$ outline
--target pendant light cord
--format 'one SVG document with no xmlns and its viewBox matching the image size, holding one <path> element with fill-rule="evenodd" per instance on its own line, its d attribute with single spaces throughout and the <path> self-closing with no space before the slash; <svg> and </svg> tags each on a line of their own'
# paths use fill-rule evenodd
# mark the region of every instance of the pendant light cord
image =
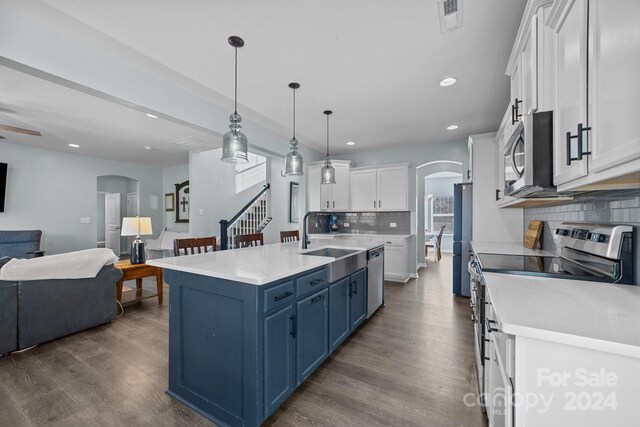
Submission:
<svg viewBox="0 0 640 427">
<path fill-rule="evenodd" d="M 235 79 L 234 88 L 234 113 L 237 114 L 237 79 L 238 81 L 237 74 L 237 57 L 238 49 L 239 48 L 235 47 L 235 66 L 234 81 Z"/>
<path fill-rule="evenodd" d="M 295 140 L 296 121 L 296 116 L 295 118 L 296 110 L 296 105 L 295 101 L 296 97 L 295 98 L 296 91 L 295 87 L 293 90 L 293 137 Z"/>
<path fill-rule="evenodd" d="M 327 114 L 327 151 L 326 155 L 328 159 L 329 157 L 329 114 Z"/>
</svg>

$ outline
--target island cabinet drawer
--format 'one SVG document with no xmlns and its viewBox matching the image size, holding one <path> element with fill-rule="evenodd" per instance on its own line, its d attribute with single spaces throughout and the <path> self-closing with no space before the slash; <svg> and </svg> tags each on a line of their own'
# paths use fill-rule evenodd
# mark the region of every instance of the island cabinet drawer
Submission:
<svg viewBox="0 0 640 427">
<path fill-rule="evenodd" d="M 327 269 L 322 269 L 322 270 L 311 273 L 300 277 L 296 279 L 296 291 L 297 297 L 300 297 L 315 291 L 319 290 L 328 285 Z"/>
<path fill-rule="evenodd" d="M 294 291 L 294 283 L 292 280 L 269 289 L 264 292 L 264 312 L 267 312 L 271 310 L 291 303 L 295 300 Z"/>
</svg>

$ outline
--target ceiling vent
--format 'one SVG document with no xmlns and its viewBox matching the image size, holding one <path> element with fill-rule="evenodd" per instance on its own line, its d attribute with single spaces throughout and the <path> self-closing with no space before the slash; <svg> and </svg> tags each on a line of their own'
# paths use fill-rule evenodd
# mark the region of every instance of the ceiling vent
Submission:
<svg viewBox="0 0 640 427">
<path fill-rule="evenodd" d="M 453 31 L 462 27 L 462 4 L 463 0 L 437 0 L 440 25 L 441 32 L 444 33 Z"/>
</svg>

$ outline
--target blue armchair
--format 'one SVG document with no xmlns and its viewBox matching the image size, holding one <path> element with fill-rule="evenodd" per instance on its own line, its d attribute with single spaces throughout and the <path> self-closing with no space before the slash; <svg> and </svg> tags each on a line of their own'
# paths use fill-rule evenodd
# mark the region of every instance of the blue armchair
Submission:
<svg viewBox="0 0 640 427">
<path fill-rule="evenodd" d="M 38 230 L 0 230 L 0 258 L 6 257 L 15 258 L 29 258 L 34 255 L 28 253 L 34 253 L 40 250 L 40 244 L 42 231 Z"/>
</svg>

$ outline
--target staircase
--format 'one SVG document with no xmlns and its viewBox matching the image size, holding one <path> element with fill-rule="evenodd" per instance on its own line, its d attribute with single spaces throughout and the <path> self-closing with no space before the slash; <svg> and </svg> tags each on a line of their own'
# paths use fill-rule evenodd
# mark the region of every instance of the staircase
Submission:
<svg viewBox="0 0 640 427">
<path fill-rule="evenodd" d="M 268 192 L 266 191 L 270 188 L 270 184 L 266 184 L 259 194 L 255 197 L 230 221 L 220 220 L 221 230 L 221 249 L 235 249 L 235 236 L 246 234 L 259 233 L 263 231 L 273 218 L 269 216 Z"/>
</svg>

